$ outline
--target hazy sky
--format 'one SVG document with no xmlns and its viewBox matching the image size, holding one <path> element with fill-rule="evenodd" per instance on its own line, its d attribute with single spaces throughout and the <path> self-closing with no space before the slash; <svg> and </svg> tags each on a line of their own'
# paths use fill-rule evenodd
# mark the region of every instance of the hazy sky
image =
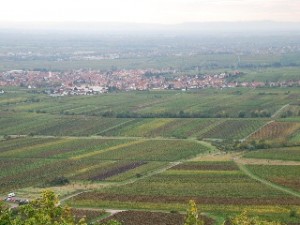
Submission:
<svg viewBox="0 0 300 225">
<path fill-rule="evenodd" d="M 300 0 L 2 0 L 0 8 L 0 22 L 13 22 L 17 21 L 32 22 L 67 22 L 71 21 L 122 22 L 149 23 L 174 24 L 178 23 L 189 22 L 222 21 L 249 21 L 262 20 L 285 21 L 291 21 L 300 22 Z"/>
</svg>

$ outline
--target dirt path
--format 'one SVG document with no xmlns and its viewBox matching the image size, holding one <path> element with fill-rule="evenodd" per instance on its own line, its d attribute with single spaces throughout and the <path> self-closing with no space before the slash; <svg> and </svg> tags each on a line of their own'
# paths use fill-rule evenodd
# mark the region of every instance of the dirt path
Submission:
<svg viewBox="0 0 300 225">
<path fill-rule="evenodd" d="M 104 130 L 103 129 L 100 133 L 99 131 L 97 134 L 94 135 L 101 135 L 101 134 L 114 129 L 123 125 L 131 122 L 135 120 L 133 119 L 131 120 L 129 120 L 124 122 L 108 128 Z"/>
<path fill-rule="evenodd" d="M 110 216 L 109 214 L 106 218 L 110 217 L 111 216 L 120 212 L 123 212 L 128 210 L 112 209 L 107 209 L 97 208 L 81 207 L 74 207 L 74 209 L 83 210 L 98 211 L 104 211 L 110 214 Z"/>
<path fill-rule="evenodd" d="M 284 109 L 290 105 L 291 104 L 287 104 L 283 106 L 272 115 L 271 118 L 277 118 L 277 117 Z"/>
<path fill-rule="evenodd" d="M 61 203 L 67 200 L 77 196 L 84 193 L 90 192 L 93 190 L 84 190 L 86 191 L 82 191 L 72 194 L 60 199 L 60 203 Z"/>
</svg>

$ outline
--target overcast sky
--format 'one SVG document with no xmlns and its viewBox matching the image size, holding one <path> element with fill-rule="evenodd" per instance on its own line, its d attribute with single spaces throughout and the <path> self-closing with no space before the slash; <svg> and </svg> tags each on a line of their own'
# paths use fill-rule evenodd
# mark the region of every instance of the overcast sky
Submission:
<svg viewBox="0 0 300 225">
<path fill-rule="evenodd" d="M 188 22 L 227 21 L 256 21 L 261 20 L 284 21 L 300 22 L 300 0 L 2 0 L 0 8 L 0 22 L 75 22 L 79 21 L 86 22 L 123 22 L 146 23 L 173 24 Z"/>
</svg>

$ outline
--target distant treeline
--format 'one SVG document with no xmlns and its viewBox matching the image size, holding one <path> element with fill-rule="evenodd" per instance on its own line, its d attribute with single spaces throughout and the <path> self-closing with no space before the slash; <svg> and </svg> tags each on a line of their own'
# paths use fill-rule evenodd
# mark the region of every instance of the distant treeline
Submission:
<svg viewBox="0 0 300 225">
<path fill-rule="evenodd" d="M 228 114 L 227 112 L 223 111 L 212 114 L 213 113 L 196 113 L 185 112 L 183 111 L 175 112 L 149 113 L 144 113 L 126 112 L 115 113 L 114 111 L 107 111 L 99 114 L 93 113 L 92 116 L 99 116 L 111 118 L 224 118 L 235 117 L 233 116 Z M 271 116 L 271 113 L 266 110 L 256 110 L 250 112 L 249 116 L 248 117 L 246 112 L 240 111 L 236 117 L 243 118 L 247 117 L 256 118 L 267 118 Z"/>
</svg>

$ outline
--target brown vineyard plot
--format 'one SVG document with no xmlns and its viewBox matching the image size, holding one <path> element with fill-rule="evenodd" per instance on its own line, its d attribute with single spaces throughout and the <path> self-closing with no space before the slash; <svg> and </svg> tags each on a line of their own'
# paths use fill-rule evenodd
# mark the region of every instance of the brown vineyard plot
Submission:
<svg viewBox="0 0 300 225">
<path fill-rule="evenodd" d="M 184 219 L 185 215 L 172 213 L 153 212 L 137 211 L 124 211 L 126 212 L 121 212 L 116 214 L 111 217 L 110 217 L 105 221 L 112 219 L 122 222 L 123 225 L 154 225 L 152 224 L 159 225 L 181 225 L 184 223 Z M 210 225 L 215 224 L 213 220 L 204 216 L 199 216 L 205 221 L 205 225 Z"/>
<path fill-rule="evenodd" d="M 141 161 L 139 162 L 134 162 L 127 164 L 119 166 L 109 170 L 105 171 L 98 175 L 91 178 L 90 179 L 90 180 L 95 181 L 99 181 L 104 180 L 108 178 L 130 170 L 138 167 L 147 163 L 148 162 Z"/>
</svg>

